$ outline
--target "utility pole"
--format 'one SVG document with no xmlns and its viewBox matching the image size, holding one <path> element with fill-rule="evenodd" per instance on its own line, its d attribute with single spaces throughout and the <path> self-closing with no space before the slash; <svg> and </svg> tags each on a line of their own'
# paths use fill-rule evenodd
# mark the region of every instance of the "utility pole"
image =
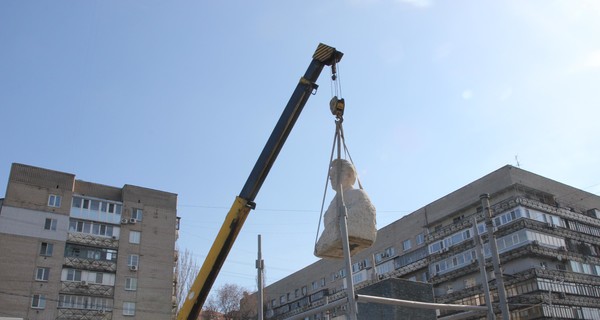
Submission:
<svg viewBox="0 0 600 320">
<path fill-rule="evenodd" d="M 473 217 L 474 236 L 476 247 L 476 254 L 482 279 L 482 283 L 484 291 L 486 302 L 488 309 L 488 320 L 495 320 L 495 315 L 493 309 L 492 301 L 489 286 L 486 268 L 485 265 L 485 258 L 483 250 L 482 242 L 479 233 L 477 225 L 477 218 L 475 214 Z"/>
<path fill-rule="evenodd" d="M 264 271 L 264 260 L 262 259 L 261 246 L 261 236 L 259 233 L 258 238 L 258 256 L 256 262 L 257 273 L 258 273 L 257 277 L 258 299 L 258 304 L 257 308 L 258 312 L 258 320 L 264 320 L 263 309 L 263 304 L 264 298 L 263 294 L 264 288 L 264 283 L 263 279 Z"/>
<path fill-rule="evenodd" d="M 340 196 L 338 200 L 341 205 L 339 208 L 339 220 L 345 264 L 347 284 L 346 292 L 348 301 L 348 320 L 357 320 L 358 308 L 355 298 L 354 285 L 352 271 L 352 267 L 347 224 L 347 209 L 344 202 L 343 195 L 343 191 L 340 186 Z M 341 177 L 340 173 L 337 177 Z M 341 173 L 341 170 L 337 172 Z"/>
<path fill-rule="evenodd" d="M 500 308 L 503 320 L 510 320 L 510 315 L 509 310 L 503 278 L 497 246 L 494 234 L 494 228 L 492 218 L 492 212 L 489 201 L 489 194 L 481 194 L 480 198 L 484 214 L 488 235 L 488 240 L 490 245 L 492 260 L 496 282 Z"/>
</svg>

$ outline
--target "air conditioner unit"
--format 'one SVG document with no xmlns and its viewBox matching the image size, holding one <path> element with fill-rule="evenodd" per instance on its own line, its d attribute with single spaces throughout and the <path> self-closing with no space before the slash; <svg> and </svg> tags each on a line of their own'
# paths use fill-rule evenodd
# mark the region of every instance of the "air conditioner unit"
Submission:
<svg viewBox="0 0 600 320">
<path fill-rule="evenodd" d="M 138 267 L 134 265 L 130 266 L 129 265 L 129 269 L 132 271 L 137 271 Z"/>
<path fill-rule="evenodd" d="M 557 249 L 560 251 L 567 251 L 567 248 L 565 246 L 561 246 Z"/>
<path fill-rule="evenodd" d="M 98 309 L 98 314 L 104 314 L 106 311 L 104 309 L 100 309 L 99 311 Z"/>
<path fill-rule="evenodd" d="M 129 220 L 124 218 L 125 219 L 121 219 L 121 224 L 126 224 L 130 221 Z"/>
<path fill-rule="evenodd" d="M 89 286 L 88 285 L 87 281 L 81 281 L 80 284 L 80 286 L 87 287 L 85 286 Z"/>
<path fill-rule="evenodd" d="M 115 240 L 118 238 L 116 236 L 112 236 L 112 239 Z"/>
<path fill-rule="evenodd" d="M 133 218 L 130 218 L 129 221 L 129 223 L 134 224 L 137 222 L 137 219 Z"/>
</svg>

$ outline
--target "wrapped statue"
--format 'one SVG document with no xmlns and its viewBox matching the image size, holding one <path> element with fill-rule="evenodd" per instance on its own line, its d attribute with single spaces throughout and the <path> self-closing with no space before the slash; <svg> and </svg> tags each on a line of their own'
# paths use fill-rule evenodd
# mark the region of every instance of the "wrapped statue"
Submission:
<svg viewBox="0 0 600 320">
<path fill-rule="evenodd" d="M 344 258 L 340 226 L 340 220 L 343 213 L 343 208 L 342 203 L 345 204 L 347 215 L 347 226 L 350 250 L 350 254 L 353 255 L 371 246 L 376 239 L 377 230 L 376 227 L 376 210 L 365 191 L 361 189 L 354 189 L 353 186 L 357 178 L 357 174 L 353 164 L 344 159 L 337 159 L 331 162 L 330 171 L 330 179 L 332 187 L 336 192 L 335 196 L 324 215 L 324 229 L 315 246 L 315 256 L 322 258 Z"/>
</svg>

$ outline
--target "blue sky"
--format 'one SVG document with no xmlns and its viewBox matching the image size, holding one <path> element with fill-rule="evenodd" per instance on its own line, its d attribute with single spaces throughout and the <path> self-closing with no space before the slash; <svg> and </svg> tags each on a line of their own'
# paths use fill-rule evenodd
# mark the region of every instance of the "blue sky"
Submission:
<svg viewBox="0 0 600 320">
<path fill-rule="evenodd" d="M 522 168 L 597 194 L 600 193 L 599 91 L 600 61 L 600 5 L 594 1 L 429 1 L 425 0 L 273 1 L 4 1 L 0 2 L 0 94 L 2 149 L 0 153 L 0 194 L 4 194 L 11 163 L 17 162 L 76 174 L 79 179 L 117 186 L 133 184 L 179 194 L 178 214 L 182 217 L 179 247 L 191 249 L 202 262 L 232 202 L 241 189 L 291 93 L 307 67 L 319 41 L 346 53 L 340 65 L 340 80 L 347 107 L 344 124 L 347 143 L 364 186 L 378 210 L 378 226 L 384 226 L 498 168 L 518 162 Z M 232 282 L 254 290 L 257 235 L 262 234 L 267 283 L 273 282 L 317 260 L 312 255 L 335 123 L 327 107 L 332 94 L 327 70 L 318 81 L 320 88 L 305 108 L 256 200 L 258 208 L 250 215 L 215 285 Z"/>
</svg>

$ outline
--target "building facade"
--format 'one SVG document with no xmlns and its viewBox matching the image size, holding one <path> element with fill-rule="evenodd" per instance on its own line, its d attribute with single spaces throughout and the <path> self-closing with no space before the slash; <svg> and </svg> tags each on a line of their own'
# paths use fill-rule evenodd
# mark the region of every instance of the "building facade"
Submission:
<svg viewBox="0 0 600 320">
<path fill-rule="evenodd" d="M 375 244 L 371 248 L 352 257 L 352 270 L 346 271 L 342 260 L 320 260 L 265 288 L 267 319 L 282 319 L 314 308 L 324 303 L 342 298 L 350 276 L 358 289 L 388 278 L 396 278 L 431 283 L 436 303 L 479 305 L 486 305 L 484 283 L 488 282 L 496 316 L 500 317 L 498 290 L 492 263 L 485 213 L 480 195 L 489 194 L 492 226 L 501 264 L 501 273 L 512 320 L 549 319 L 600 319 L 600 197 L 592 194 L 512 166 L 505 166 L 441 198 L 379 230 Z M 345 319 L 344 307 L 315 315 L 311 319 Z M 485 260 L 486 272 L 481 274 L 478 259 L 476 237 L 482 240 L 481 252 Z M 439 319 L 456 316 L 460 311 L 439 311 Z M 465 319 L 486 319 L 484 313 L 465 317 Z"/>
<path fill-rule="evenodd" d="M 67 319 L 111 320 L 122 319 L 171 319 L 175 313 L 174 278 L 177 254 L 175 247 L 179 223 L 176 213 L 177 194 L 128 185 L 118 188 L 74 179 L 76 175 L 20 164 L 12 164 L 5 197 L 1 203 L 0 223 L 0 316 L 34 320 Z"/>
</svg>

